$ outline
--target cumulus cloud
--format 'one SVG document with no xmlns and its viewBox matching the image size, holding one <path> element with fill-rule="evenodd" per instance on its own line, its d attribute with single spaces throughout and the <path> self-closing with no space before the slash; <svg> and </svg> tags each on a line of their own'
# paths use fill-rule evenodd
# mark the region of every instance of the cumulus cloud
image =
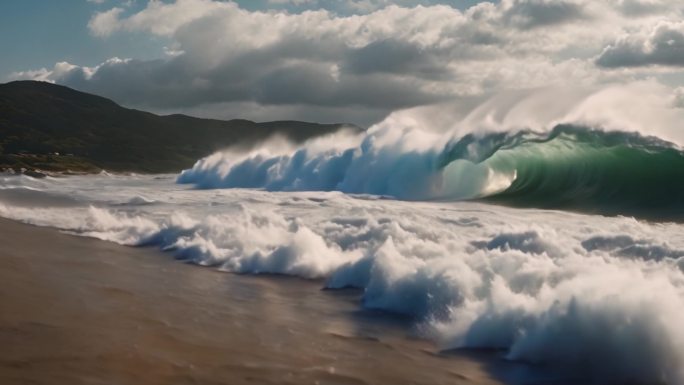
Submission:
<svg viewBox="0 0 684 385">
<path fill-rule="evenodd" d="M 673 105 L 677 108 L 684 108 L 684 87 L 679 87 L 674 90 L 674 92 Z"/>
<path fill-rule="evenodd" d="M 118 29 L 119 17 L 124 10 L 121 8 L 116 7 L 104 12 L 98 13 L 91 19 L 88 25 L 89 29 L 94 35 L 103 37 L 109 35 L 117 29 Z"/>
<path fill-rule="evenodd" d="M 40 68 L 42 69 L 16 72 L 9 75 L 9 80 L 15 80 L 28 79 L 40 81 L 53 82 L 57 79 L 64 79 L 70 76 L 74 73 L 79 73 L 85 76 L 92 73 L 92 69 L 85 67 L 81 67 L 65 62 L 57 62 L 52 69 Z"/>
<path fill-rule="evenodd" d="M 684 22 L 675 23 L 669 22 L 660 22 L 650 31 L 646 33 L 639 33 L 622 37 L 606 48 L 597 60 L 597 64 L 604 67 L 629 67 L 653 65 L 678 66 L 684 66 Z"/>
<path fill-rule="evenodd" d="M 287 3 L 313 9 L 296 13 L 274 10 L 248 11 L 236 3 L 211 0 L 177 0 L 169 3 L 155 0 L 133 14 L 118 6 L 95 14 L 87 26 L 94 37 L 106 39 L 115 34 L 147 34 L 164 41 L 166 56 L 155 60 L 110 60 L 94 67 L 70 65 L 69 69 L 26 71 L 12 75 L 53 81 L 110 97 L 123 104 L 160 111 L 218 111 L 220 106 L 259 106 L 270 111 L 328 111 L 331 117 L 351 112 L 348 121 L 371 122 L 356 120 L 389 114 L 392 110 L 491 94 L 503 90 L 555 85 L 585 85 L 622 80 L 636 75 L 600 70 L 616 61 L 610 56 L 627 50 L 675 61 L 679 29 L 665 30 L 661 27 L 653 36 L 627 35 L 654 26 L 654 15 L 642 13 L 637 17 L 637 7 L 652 3 L 666 5 L 662 0 L 614 0 L 603 2 L 584 0 L 503 0 L 497 3 L 483 1 L 462 10 L 432 1 L 389 2 L 384 0 L 336 2 L 337 8 L 324 9 L 325 1 Z M 675 21 L 659 20 L 664 25 L 674 28 Z M 341 7 L 358 10 L 354 13 L 340 12 Z"/>
</svg>

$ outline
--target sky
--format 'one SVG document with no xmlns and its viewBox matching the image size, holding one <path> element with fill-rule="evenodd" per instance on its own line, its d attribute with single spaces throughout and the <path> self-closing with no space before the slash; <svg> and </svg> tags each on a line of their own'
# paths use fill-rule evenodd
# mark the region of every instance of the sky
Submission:
<svg viewBox="0 0 684 385">
<path fill-rule="evenodd" d="M 672 90 L 673 103 L 684 104 L 684 3 L 676 0 L 549 0 L 453 1 L 325 0 L 263 0 L 241 1 L 196 0 L 7 0 L 0 2 L 0 80 L 30 79 L 48 81 L 108 97 L 125 106 L 161 113 L 180 113 L 213 118 L 246 118 L 255 120 L 294 119 L 324 122 L 349 122 L 367 126 L 397 110 L 443 103 L 468 105 L 501 92 L 549 87 L 560 90 L 644 81 L 656 82 Z"/>
</svg>

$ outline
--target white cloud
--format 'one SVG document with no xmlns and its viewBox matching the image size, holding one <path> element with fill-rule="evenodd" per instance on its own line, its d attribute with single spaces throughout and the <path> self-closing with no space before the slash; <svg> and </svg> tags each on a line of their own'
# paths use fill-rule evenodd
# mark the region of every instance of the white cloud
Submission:
<svg viewBox="0 0 684 385">
<path fill-rule="evenodd" d="M 119 8 L 114 8 L 108 11 L 97 13 L 90 21 L 88 25 L 89 29 L 96 36 L 105 37 L 122 30 L 140 30 L 147 31 L 156 35 L 170 36 L 182 26 L 200 18 L 210 16 L 213 12 L 238 7 L 233 3 L 226 3 L 210 0 L 178 0 L 174 3 L 166 3 L 159 0 L 150 0 L 146 8 L 124 20 L 119 17 L 123 10 Z"/>
<path fill-rule="evenodd" d="M 674 90 L 673 104 L 675 108 L 684 108 L 684 87 L 679 87 Z"/>
<path fill-rule="evenodd" d="M 115 7 L 107 11 L 98 13 L 91 19 L 88 25 L 89 29 L 94 35 L 102 37 L 108 36 L 119 28 L 120 19 L 119 18 L 123 11 L 122 8 Z"/>
<path fill-rule="evenodd" d="M 661 58 L 677 46 L 676 21 L 682 12 L 664 0 L 611 0 L 604 2 L 585 0 L 503 0 L 498 3 L 483 2 L 462 11 L 445 5 L 429 5 L 410 8 L 382 0 L 346 2 L 344 6 L 367 9 L 356 14 L 340 14 L 323 9 L 293 13 L 274 11 L 249 11 L 232 2 L 205 0 L 178 0 L 171 2 L 151 0 L 144 9 L 129 15 L 117 7 L 94 15 L 89 24 L 91 34 L 105 39 L 115 33 L 138 33 L 161 37 L 166 47 L 166 57 L 156 60 L 110 61 L 94 68 L 76 67 L 69 71 L 40 71 L 40 77 L 111 97 L 124 104 L 167 111 L 175 109 L 218 111 L 214 106 L 233 105 L 260 105 L 270 110 L 303 111 L 307 108 L 337 116 L 333 110 L 353 113 L 353 109 L 374 111 L 360 114 L 361 119 L 402 108 L 489 94 L 503 90 L 555 85 L 594 85 L 599 83 L 629 81 L 649 74 L 638 69 L 606 71 L 595 63 L 607 66 L 605 57 L 633 48 L 630 52 Z M 646 12 L 649 5 L 661 11 Z"/>
<path fill-rule="evenodd" d="M 658 23 L 650 31 L 640 31 L 633 34 L 622 36 L 604 50 L 598 59 L 596 64 L 606 67 L 632 67 L 653 65 L 674 66 L 684 66 L 684 22 L 675 23 L 663 21 Z"/>
<path fill-rule="evenodd" d="M 84 74 L 91 74 L 94 69 L 86 67 L 81 67 L 65 62 L 57 62 L 51 70 L 44 68 L 37 70 L 32 70 L 16 72 L 9 75 L 9 80 L 31 80 L 53 82 L 64 78 L 74 71 L 78 71 Z"/>
</svg>

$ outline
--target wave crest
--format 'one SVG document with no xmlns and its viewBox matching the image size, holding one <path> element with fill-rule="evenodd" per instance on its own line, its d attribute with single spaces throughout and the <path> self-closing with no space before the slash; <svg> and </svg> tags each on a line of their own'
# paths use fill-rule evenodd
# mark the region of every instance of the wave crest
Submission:
<svg viewBox="0 0 684 385">
<path fill-rule="evenodd" d="M 524 130 L 511 133 L 471 134 L 449 141 L 440 148 L 433 146 L 406 147 L 406 143 L 411 141 L 412 131 L 390 134 L 382 130 L 370 133 L 360 140 L 358 146 L 337 148 L 305 145 L 289 153 L 270 156 L 262 150 L 246 154 L 216 154 L 197 163 L 192 169 L 184 171 L 178 178 L 179 183 L 192 183 L 202 188 L 261 188 L 272 191 L 318 190 L 362 194 L 387 195 L 406 200 L 453 200 L 484 199 L 517 206 L 579 209 L 611 214 L 652 215 L 679 215 L 684 208 L 684 155 L 674 144 L 655 138 L 627 132 L 609 132 L 581 126 L 559 125 L 545 133 Z"/>
</svg>

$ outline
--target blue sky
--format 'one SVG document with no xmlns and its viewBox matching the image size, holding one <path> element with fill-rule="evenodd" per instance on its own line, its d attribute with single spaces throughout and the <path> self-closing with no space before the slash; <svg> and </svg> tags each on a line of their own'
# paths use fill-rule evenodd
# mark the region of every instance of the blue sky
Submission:
<svg viewBox="0 0 684 385">
<path fill-rule="evenodd" d="M 0 80 L 29 79 L 49 81 L 109 97 L 124 105 L 164 113 L 178 112 L 217 118 L 244 117 L 260 120 L 279 118 L 373 123 L 395 110 L 446 102 L 467 101 L 503 92 L 541 87 L 597 86 L 646 80 L 663 83 L 680 96 L 684 63 L 684 5 L 668 0 L 503 0 L 499 1 L 279 0 L 229 1 L 209 0 L 10 0 L 0 2 L 0 47 L 4 55 L 0 63 Z"/>
<path fill-rule="evenodd" d="M 145 7 L 148 1 L 140 0 L 135 1 L 105 0 L 100 3 L 83 0 L 62 0 L 56 1 L 34 0 L 3 0 L 0 4 L 0 47 L 4 53 L 0 65 L 0 79 L 6 78 L 10 73 L 33 68 L 49 67 L 60 61 L 64 61 L 92 66 L 102 62 L 112 57 L 132 57 L 140 59 L 150 59 L 164 57 L 164 45 L 168 43 L 167 39 L 139 34 L 118 35 L 107 39 L 100 39 L 89 34 L 88 23 L 94 13 L 117 6 L 125 8 L 128 14 L 134 13 Z M 300 12 L 307 9 L 323 7 L 342 14 L 354 12 L 337 0 L 322 1 L 315 4 L 294 5 L 289 2 L 276 3 L 265 0 L 242 0 L 237 2 L 243 8 L 251 10 L 286 10 L 290 12 Z M 465 8 L 477 2 L 473 0 L 443 1 L 459 8 Z M 434 4 L 440 1 L 407 1 L 402 4 Z"/>
<path fill-rule="evenodd" d="M 40 0 L 9 0 L 0 2 L 0 47 L 3 53 L 3 58 L 0 62 L 0 77 L 5 77 L 13 72 L 34 68 L 49 67 L 60 61 L 65 61 L 87 65 L 94 65 L 114 56 L 135 57 L 146 59 L 161 56 L 163 52 L 162 44 L 157 40 L 135 34 L 121 35 L 111 39 L 99 39 L 92 36 L 88 29 L 88 22 L 94 12 L 111 6 L 106 2 L 100 5 L 81 0 L 48 1 Z"/>
</svg>

